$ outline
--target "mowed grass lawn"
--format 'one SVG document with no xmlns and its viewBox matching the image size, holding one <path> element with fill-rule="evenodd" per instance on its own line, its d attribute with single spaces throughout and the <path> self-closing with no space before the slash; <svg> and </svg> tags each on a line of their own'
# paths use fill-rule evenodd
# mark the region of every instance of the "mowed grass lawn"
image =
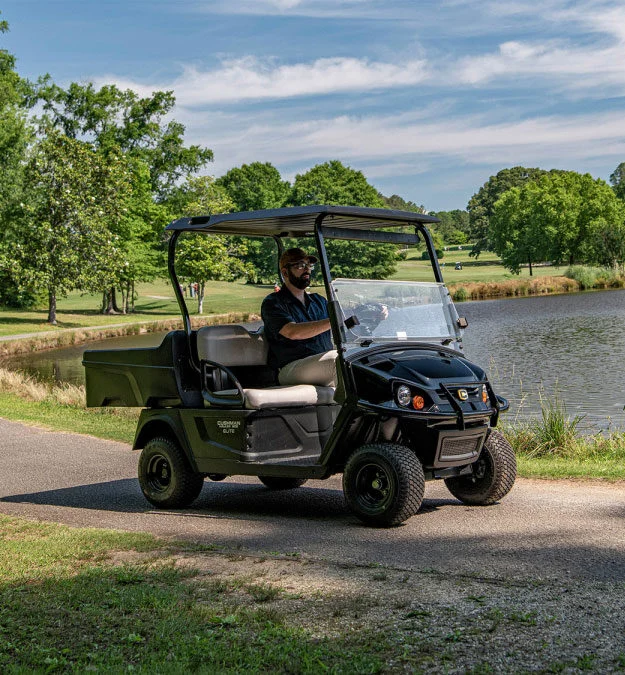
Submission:
<svg viewBox="0 0 625 675">
<path fill-rule="evenodd" d="M 104 315 L 99 312 L 101 296 L 97 294 L 86 294 L 74 292 L 58 301 L 57 327 L 47 324 L 47 307 L 43 306 L 32 310 L 15 310 L 0 307 L 0 336 L 18 335 L 24 333 L 46 332 L 87 327 L 104 327 L 116 324 L 136 323 L 178 318 L 180 314 L 173 290 L 168 280 L 163 279 L 137 285 L 138 298 L 135 303 L 135 312 L 127 315 L 120 314 Z M 445 281 L 449 284 L 497 281 L 509 279 L 526 279 L 530 277 L 527 268 L 522 269 L 520 275 L 513 275 L 503 267 L 497 257 L 491 253 L 485 253 L 477 259 L 469 258 L 469 249 L 460 251 L 447 251 L 441 262 Z M 206 289 L 203 315 L 234 313 L 259 313 L 262 300 L 274 288 L 269 285 L 253 285 L 240 282 L 209 282 Z M 411 249 L 406 260 L 400 261 L 393 280 L 421 281 L 432 281 L 433 277 L 429 262 L 420 259 L 420 252 Z M 533 268 L 534 276 L 557 276 L 563 274 L 564 268 L 545 266 Z M 191 316 L 197 316 L 197 301 L 187 297 L 187 302 Z M 455 262 L 462 262 L 463 270 L 454 270 Z M 321 284 L 321 276 L 318 270 L 314 281 Z M 324 293 L 322 286 L 315 286 L 313 290 Z"/>
<path fill-rule="evenodd" d="M 498 282 L 510 279 L 530 279 L 529 271 L 527 267 L 522 268 L 519 275 L 513 274 L 502 265 L 500 259 L 493 253 L 487 252 L 480 255 L 477 259 L 469 256 L 469 248 L 458 251 L 445 251 L 443 258 L 439 260 L 444 280 L 448 284 L 454 284 L 466 282 Z M 414 250 L 409 250 L 407 260 L 399 262 L 397 272 L 391 279 L 415 281 L 429 281 L 433 279 L 430 262 L 426 260 L 421 260 L 421 252 Z M 562 276 L 566 267 L 540 266 L 532 268 L 533 277 L 548 276 Z M 454 270 L 456 262 L 462 263 L 462 270 Z"/>
<path fill-rule="evenodd" d="M 65 298 L 59 299 L 57 313 L 57 327 L 47 324 L 47 306 L 31 310 L 15 310 L 7 308 L 0 308 L 0 337 L 25 333 L 44 332 L 128 323 L 137 323 L 180 318 L 180 312 L 171 284 L 164 280 L 157 280 L 151 283 L 139 284 L 137 290 L 139 296 L 135 304 L 135 312 L 130 314 L 103 315 L 99 312 L 101 299 L 99 295 L 74 292 Z M 203 311 L 203 315 L 231 313 L 258 313 L 263 298 L 272 291 L 273 286 L 263 286 L 251 285 L 239 282 L 211 282 L 206 290 Z M 197 315 L 197 299 L 186 298 L 191 315 Z"/>
</svg>

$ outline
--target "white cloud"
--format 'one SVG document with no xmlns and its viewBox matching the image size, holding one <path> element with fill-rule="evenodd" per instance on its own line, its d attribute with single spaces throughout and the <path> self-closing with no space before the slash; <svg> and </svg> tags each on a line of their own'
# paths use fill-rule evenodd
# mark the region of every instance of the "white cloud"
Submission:
<svg viewBox="0 0 625 675">
<path fill-rule="evenodd" d="M 509 86 L 514 84 L 514 77 L 530 77 L 539 82 L 538 78 L 557 83 L 562 87 L 577 89 L 584 87 L 591 89 L 609 86 L 625 87 L 625 40 L 604 48 L 572 46 L 556 40 L 545 43 L 534 43 L 514 41 L 501 43 L 497 52 L 485 55 L 464 57 L 453 68 L 451 74 L 457 82 L 474 85 L 494 80 L 506 78 L 505 84 Z M 621 88 L 611 94 L 622 94 Z"/>
<path fill-rule="evenodd" d="M 192 6 L 196 11 L 229 14 L 268 15 L 282 15 L 335 18 L 348 16 L 354 18 L 371 18 L 375 16 L 384 17 L 385 10 L 387 14 L 393 9 L 379 0 L 192 0 Z"/>
<path fill-rule="evenodd" d="M 257 99 L 277 99 L 345 92 L 365 91 L 415 85 L 427 78 L 425 62 L 421 60 L 409 61 L 401 64 L 385 63 L 353 58 L 323 58 L 312 62 L 287 65 L 277 65 L 248 57 L 224 62 L 219 69 L 202 71 L 195 67 L 187 66 L 180 77 L 173 81 L 156 83 L 148 85 L 112 77 L 98 78 L 98 84 L 114 82 L 124 88 L 131 88 L 142 94 L 147 94 L 155 90 L 174 90 L 179 106 L 192 107 Z"/>
<path fill-rule="evenodd" d="M 211 170 L 218 175 L 239 164 L 254 161 L 269 161 L 278 166 L 297 166 L 300 171 L 318 162 L 336 158 L 360 168 L 370 165 L 372 175 L 387 176 L 398 170 L 403 175 L 413 175 L 421 172 L 423 163 L 437 158 L 466 165 L 499 164 L 506 167 L 521 164 L 550 168 L 559 164 L 565 167 L 594 162 L 599 158 L 604 162 L 616 162 L 625 155 L 625 139 L 622 133 L 622 115 L 618 113 L 605 113 L 599 115 L 553 116 L 506 123 L 492 123 L 479 117 L 473 117 L 443 121 L 437 119 L 421 120 L 404 115 L 400 116 L 357 118 L 342 116 L 331 119 L 286 123 L 255 123 L 241 118 L 230 121 L 232 128 L 223 117 L 218 132 L 209 125 L 202 128 L 191 123 L 189 129 L 193 128 L 193 142 L 202 142 L 215 150 L 216 161 Z"/>
</svg>

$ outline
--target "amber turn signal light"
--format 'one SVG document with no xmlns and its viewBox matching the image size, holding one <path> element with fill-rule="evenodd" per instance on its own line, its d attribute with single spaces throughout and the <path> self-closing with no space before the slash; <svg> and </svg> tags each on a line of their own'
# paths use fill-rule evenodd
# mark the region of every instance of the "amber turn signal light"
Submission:
<svg viewBox="0 0 625 675">
<path fill-rule="evenodd" d="M 487 390 L 485 386 L 482 387 L 482 392 L 481 396 L 483 403 L 487 403 L 488 401 L 488 394 Z"/>
<path fill-rule="evenodd" d="M 424 408 L 425 402 L 423 397 L 419 395 L 415 396 L 414 396 L 412 400 L 413 406 L 416 410 L 420 410 Z"/>
</svg>

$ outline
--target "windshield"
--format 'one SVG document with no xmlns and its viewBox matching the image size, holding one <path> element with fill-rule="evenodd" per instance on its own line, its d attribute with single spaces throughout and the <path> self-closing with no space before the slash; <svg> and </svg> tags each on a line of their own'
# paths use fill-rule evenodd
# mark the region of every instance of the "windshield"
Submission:
<svg viewBox="0 0 625 675">
<path fill-rule="evenodd" d="M 347 331 L 347 343 L 415 340 L 433 342 L 460 341 L 461 332 L 456 323 L 457 313 L 443 283 L 379 281 L 338 279 L 331 282 L 345 318 L 355 316 L 360 323 Z"/>
</svg>

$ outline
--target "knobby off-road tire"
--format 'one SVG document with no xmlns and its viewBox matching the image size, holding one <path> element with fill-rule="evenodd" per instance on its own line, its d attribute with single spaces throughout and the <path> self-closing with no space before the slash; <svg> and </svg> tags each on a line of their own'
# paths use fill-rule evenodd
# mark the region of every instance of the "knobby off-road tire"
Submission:
<svg viewBox="0 0 625 675">
<path fill-rule="evenodd" d="M 498 430 L 490 429 L 479 458 L 472 466 L 474 475 L 446 479 L 445 483 L 451 494 L 464 503 L 471 505 L 490 505 L 495 503 L 505 496 L 511 490 L 516 478 L 516 460 L 514 452 L 510 444 Z"/>
<path fill-rule="evenodd" d="M 138 470 L 139 482 L 144 495 L 149 502 L 158 508 L 178 508 L 190 505 L 199 495 L 203 486 L 204 480 L 203 476 L 194 472 L 182 450 L 176 442 L 168 438 L 160 437 L 151 440 L 146 444 L 140 456 Z"/>
<path fill-rule="evenodd" d="M 308 479 L 303 479 L 287 477 L 281 477 L 259 476 L 259 480 L 268 488 L 271 490 L 286 490 L 298 488 L 305 484 Z"/>
<path fill-rule="evenodd" d="M 355 450 L 349 458 L 343 472 L 343 489 L 347 503 L 356 516 L 367 525 L 378 527 L 390 527 L 401 523 L 418 512 L 422 502 L 425 488 L 425 479 L 422 465 L 413 452 L 405 446 L 392 444 L 381 443 L 365 445 Z"/>
</svg>

